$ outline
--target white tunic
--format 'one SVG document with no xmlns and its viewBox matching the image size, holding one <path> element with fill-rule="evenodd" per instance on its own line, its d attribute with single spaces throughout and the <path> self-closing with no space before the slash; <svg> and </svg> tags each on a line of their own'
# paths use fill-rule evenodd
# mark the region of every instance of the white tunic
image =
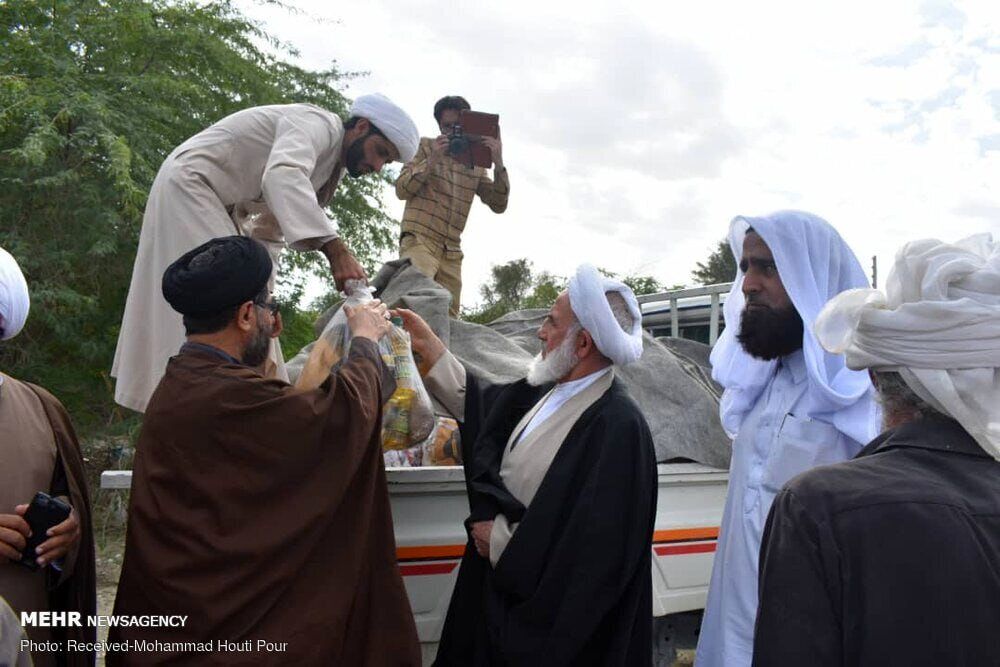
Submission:
<svg viewBox="0 0 1000 667">
<path fill-rule="evenodd" d="M 782 359 L 773 376 L 744 420 L 734 441 L 727 498 L 698 645 L 695 665 L 699 667 L 750 667 L 752 660 L 754 626 L 758 601 L 758 559 L 763 530 L 772 503 L 777 493 L 789 479 L 815 466 L 847 460 L 856 455 L 862 445 L 841 433 L 833 425 L 797 415 L 808 385 L 804 356 L 801 350 Z"/>
<path fill-rule="evenodd" d="M 162 297 L 161 280 L 167 266 L 189 250 L 213 238 L 236 234 L 250 235 L 266 244 L 276 264 L 284 244 L 298 250 L 315 249 L 337 236 L 337 227 L 322 210 L 344 172 L 332 173 L 340 157 L 344 131 L 338 116 L 308 103 L 257 107 L 237 112 L 187 140 L 164 161 L 153 184 L 145 210 L 137 253 L 111 375 L 117 378 L 115 401 L 124 406 L 142 412 L 165 369 L 166 361 L 177 352 L 185 337 L 181 318 Z M 277 341 L 272 342 L 271 373 L 287 380 Z"/>
</svg>

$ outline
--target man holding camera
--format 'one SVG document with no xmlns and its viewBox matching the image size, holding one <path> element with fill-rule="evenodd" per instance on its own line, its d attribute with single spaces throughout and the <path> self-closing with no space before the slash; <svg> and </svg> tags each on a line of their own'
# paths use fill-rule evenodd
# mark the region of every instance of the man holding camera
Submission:
<svg viewBox="0 0 1000 667">
<path fill-rule="evenodd" d="M 449 144 L 456 131 L 462 110 L 471 110 L 469 103 L 461 96 L 445 96 L 434 105 L 434 115 L 442 133 L 436 139 L 422 138 L 415 158 L 404 166 L 395 185 L 397 196 L 406 202 L 401 225 L 400 258 L 409 258 L 415 267 L 450 291 L 452 295 L 450 312 L 453 317 L 459 314 L 461 287 L 461 237 L 475 194 L 497 214 L 506 211 L 510 187 L 502 156 L 502 143 L 499 136 L 477 138 L 490 152 L 493 164 L 493 180 L 488 176 L 486 168 L 464 164 L 450 155 Z"/>
</svg>

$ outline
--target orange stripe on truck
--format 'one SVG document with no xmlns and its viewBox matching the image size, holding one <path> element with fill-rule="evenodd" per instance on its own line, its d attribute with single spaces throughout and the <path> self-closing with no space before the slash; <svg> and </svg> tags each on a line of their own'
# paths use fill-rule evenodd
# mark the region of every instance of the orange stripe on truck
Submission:
<svg viewBox="0 0 1000 667">
<path fill-rule="evenodd" d="M 397 560 L 435 559 L 456 558 L 460 558 L 464 555 L 465 545 L 437 545 L 402 547 L 397 547 Z"/>
<path fill-rule="evenodd" d="M 457 564 L 431 564 L 417 565 L 413 564 L 403 565 L 407 562 L 435 560 L 460 559 L 464 554 L 465 544 L 453 544 L 451 545 L 434 545 L 398 547 L 396 551 L 404 576 L 416 574 L 440 574 L 449 573 Z M 654 550 L 657 555 L 674 555 L 711 552 L 715 550 L 715 543 L 665 546 L 657 546 L 666 543 L 675 543 L 692 542 L 718 539 L 719 527 L 698 527 L 694 528 L 663 530 L 655 531 L 653 536 Z"/>
<path fill-rule="evenodd" d="M 654 543 L 687 541 L 692 540 L 698 540 L 717 539 L 719 534 L 719 527 L 700 527 L 698 528 L 677 529 L 654 531 L 653 540 Z"/>
</svg>

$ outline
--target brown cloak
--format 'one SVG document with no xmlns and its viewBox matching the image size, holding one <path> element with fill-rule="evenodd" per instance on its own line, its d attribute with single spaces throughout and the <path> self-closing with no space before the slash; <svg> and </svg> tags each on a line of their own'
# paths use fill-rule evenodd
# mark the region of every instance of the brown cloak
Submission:
<svg viewBox="0 0 1000 667">
<path fill-rule="evenodd" d="M 184 627 L 120 627 L 111 629 L 109 641 L 129 641 L 131 653 L 109 653 L 107 665 L 204 664 L 391 666 L 420 665 L 420 653 L 414 622 L 395 557 L 395 544 L 380 443 L 382 362 L 375 344 L 356 338 L 342 367 L 317 389 L 304 392 L 206 351 L 188 350 L 171 359 L 146 411 L 134 467 L 125 555 L 114 615 L 185 615 Z M 202 643 L 200 647 L 157 646 L 160 650 L 136 651 L 136 640 Z M 266 652 L 257 641 L 275 642 L 278 652 Z"/>
<path fill-rule="evenodd" d="M 30 383 L 23 383 L 31 389 L 40 400 L 53 433 L 69 490 L 70 502 L 79 519 L 81 536 L 72 562 L 68 556 L 60 575 L 50 570 L 49 611 L 76 611 L 83 615 L 82 627 L 53 627 L 53 639 L 65 645 L 66 640 L 71 639 L 81 642 L 93 643 L 96 639 L 96 628 L 88 627 L 87 616 L 96 614 L 96 563 L 91 509 L 82 452 L 68 414 L 60 402 L 46 390 Z M 66 651 L 59 662 L 70 667 L 94 664 L 94 651 Z"/>
</svg>

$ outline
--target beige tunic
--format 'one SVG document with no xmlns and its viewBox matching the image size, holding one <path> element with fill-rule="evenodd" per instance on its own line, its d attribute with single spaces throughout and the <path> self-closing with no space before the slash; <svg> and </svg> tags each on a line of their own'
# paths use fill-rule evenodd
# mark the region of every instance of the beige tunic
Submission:
<svg viewBox="0 0 1000 667">
<path fill-rule="evenodd" d="M 512 432 L 505 449 L 501 464 L 500 475 L 506 487 L 517 500 L 528 507 L 546 475 L 552 462 L 573 426 L 586 410 L 610 388 L 614 379 L 613 370 L 602 375 L 567 400 L 549 416 L 522 437 L 522 433 L 553 393 L 554 389 L 541 398 L 524 416 Z M 434 366 L 424 380 L 428 390 L 459 420 L 464 419 L 465 369 L 451 353 L 446 353 Z M 490 538 L 490 561 L 495 566 L 516 529 L 517 524 L 509 522 L 502 513 L 495 517 Z"/>
<path fill-rule="evenodd" d="M 335 223 L 328 219 L 319 200 L 325 205 L 344 172 L 332 173 L 340 156 L 344 132 L 341 120 L 334 114 L 309 104 L 260 106 L 235 113 L 187 140 L 164 161 L 152 186 L 145 211 L 135 263 L 111 375 L 117 378 L 115 400 L 121 405 L 142 412 L 163 373 L 168 358 L 176 354 L 184 339 L 182 319 L 162 297 L 161 282 L 165 269 L 182 254 L 210 239 L 235 234 L 247 234 L 265 243 L 275 261 L 285 245 L 297 250 L 315 249 L 338 235 Z M 272 374 L 287 380 L 276 340 L 272 345 Z"/>
<path fill-rule="evenodd" d="M 41 402 L 32 390 L 15 379 L 0 373 L 0 483 L 0 513 L 12 514 L 16 505 L 30 503 L 36 492 L 50 490 L 57 454 L 55 439 Z M 32 571 L 13 563 L 0 564 L 0 595 L 16 611 L 48 611 L 47 574 L 45 570 Z M 30 638 L 35 641 L 46 641 L 51 637 L 49 628 L 33 627 L 28 629 Z M 35 655 L 35 665 L 54 664 L 52 653 Z"/>
</svg>

